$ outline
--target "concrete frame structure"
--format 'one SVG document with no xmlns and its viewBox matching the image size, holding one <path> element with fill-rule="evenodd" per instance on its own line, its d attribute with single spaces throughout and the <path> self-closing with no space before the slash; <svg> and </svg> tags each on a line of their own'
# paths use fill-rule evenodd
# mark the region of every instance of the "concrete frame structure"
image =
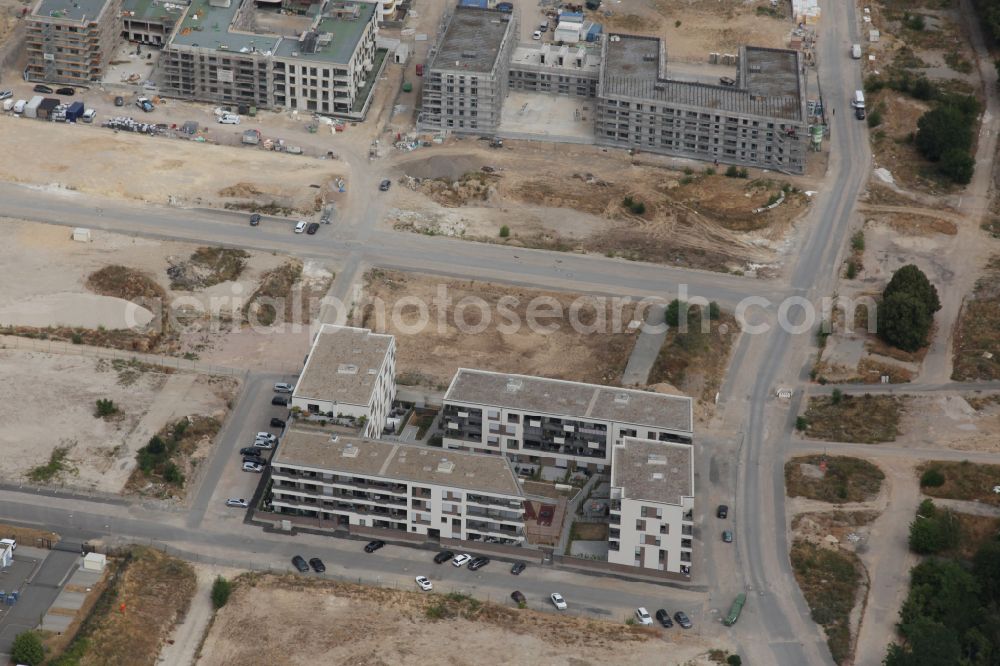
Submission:
<svg viewBox="0 0 1000 666">
<path fill-rule="evenodd" d="M 613 447 L 611 482 L 611 504 L 608 559 L 610 563 L 677 573 L 690 572 L 693 527 L 694 481 L 693 446 L 688 445 L 627 437 Z"/>
<path fill-rule="evenodd" d="M 512 545 L 524 542 L 524 495 L 510 464 L 504 457 L 447 451 L 424 446 L 349 437 L 293 428 L 286 433 L 271 463 L 273 504 L 277 513 L 316 519 L 317 528 L 331 530 L 348 529 L 352 526 L 394 529 L 435 538 L 489 541 Z"/>
<path fill-rule="evenodd" d="M 124 40 L 158 47 L 162 47 L 182 17 L 190 0 L 123 0 L 122 8 L 123 36 Z"/>
<path fill-rule="evenodd" d="M 509 73 L 509 89 L 531 92 L 544 92 L 589 98 L 596 98 L 600 71 L 600 50 L 580 44 L 572 47 L 565 45 L 556 48 L 549 44 L 543 44 L 539 46 L 520 45 L 514 50 Z"/>
<path fill-rule="evenodd" d="M 82 85 L 101 79 L 120 40 L 122 0 L 38 0 L 27 18 L 28 25 L 26 35 L 27 73 L 28 79 Z"/>
<path fill-rule="evenodd" d="M 513 14 L 491 9 L 458 6 L 455 10 L 441 39 L 428 56 L 428 67 L 424 77 L 418 128 L 422 131 L 439 131 L 480 134 L 494 133 L 499 126 L 502 106 L 509 84 L 510 57 L 516 40 L 516 21 Z"/>
<path fill-rule="evenodd" d="M 657 441 L 690 444 L 693 438 L 693 401 L 687 397 L 518 375 L 511 375 L 463 368 L 458 370 L 445 395 L 442 409 L 443 447 L 450 449 L 483 451 L 508 457 L 517 462 L 582 467 L 598 471 L 611 464 L 612 447 L 627 437 L 640 437 Z"/>
<path fill-rule="evenodd" d="M 377 438 L 381 434 L 396 394 L 395 373 L 396 344 L 394 336 L 374 333 L 367 329 L 324 324 L 316 335 L 291 400 L 291 407 L 300 409 L 304 414 L 346 417 L 359 421 L 363 419 L 363 436 Z"/>
</svg>

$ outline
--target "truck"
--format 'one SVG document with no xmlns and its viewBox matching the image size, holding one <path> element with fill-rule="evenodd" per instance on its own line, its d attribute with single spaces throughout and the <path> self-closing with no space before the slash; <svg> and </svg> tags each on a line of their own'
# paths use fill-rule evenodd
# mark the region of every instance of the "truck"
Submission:
<svg viewBox="0 0 1000 666">
<path fill-rule="evenodd" d="M 851 51 L 851 55 L 853 59 L 860 59 L 862 56 L 861 44 L 856 43 L 852 45 Z"/>
<path fill-rule="evenodd" d="M 65 121 L 74 123 L 81 118 L 85 110 L 84 104 L 77 100 L 68 107 L 65 113 Z"/>
<path fill-rule="evenodd" d="M 24 117 L 31 118 L 38 118 L 38 109 L 44 99 L 40 94 L 32 97 L 24 108 Z"/>
</svg>

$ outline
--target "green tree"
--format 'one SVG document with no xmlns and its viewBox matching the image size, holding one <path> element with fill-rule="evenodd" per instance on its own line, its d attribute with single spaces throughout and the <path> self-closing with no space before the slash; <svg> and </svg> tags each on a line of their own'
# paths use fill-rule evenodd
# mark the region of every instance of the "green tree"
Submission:
<svg viewBox="0 0 1000 666">
<path fill-rule="evenodd" d="M 211 598 L 215 608 L 219 609 L 226 605 L 231 594 L 232 588 L 232 583 L 220 575 L 216 579 L 213 584 L 211 592 Z"/>
<path fill-rule="evenodd" d="M 185 477 L 176 464 L 171 462 L 166 465 L 163 474 L 164 480 L 169 483 L 177 485 L 182 485 Z"/>
<path fill-rule="evenodd" d="M 884 662 L 884 666 L 954 666 L 960 662 L 961 650 L 957 635 L 951 630 L 939 623 L 924 619 L 913 627 L 914 631 L 908 635 L 907 645 L 903 647 L 895 644 L 891 644 Z"/>
<path fill-rule="evenodd" d="M 883 299 L 896 293 L 903 292 L 915 295 L 924 303 L 930 313 L 937 312 L 941 307 L 937 291 L 923 272 L 915 264 L 907 264 L 896 271 L 883 291 Z"/>
<path fill-rule="evenodd" d="M 924 303 L 911 294 L 898 293 L 882 300 L 878 307 L 878 335 L 889 344 L 903 350 L 913 352 L 925 345 L 932 326 L 932 316 Z"/>
<path fill-rule="evenodd" d="M 740 656 L 735 654 L 732 654 L 727 657 L 726 662 L 727 666 L 742 666 L 742 660 Z"/>
<path fill-rule="evenodd" d="M 952 513 L 947 510 L 937 510 L 931 502 L 932 512 L 928 515 L 924 508 L 929 500 L 923 503 L 910 527 L 909 542 L 910 549 L 919 554 L 935 554 L 956 547 L 959 539 L 959 524 Z M 915 581 L 910 585 L 916 587 Z"/>
<path fill-rule="evenodd" d="M 508 225 L 502 225 L 499 232 L 499 236 L 502 238 L 508 238 L 510 235 L 510 230 Z"/>
<path fill-rule="evenodd" d="M 983 598 L 996 600 L 1000 598 L 1000 541 L 994 540 L 983 544 L 973 557 L 973 572 L 979 582 Z"/>
<path fill-rule="evenodd" d="M 719 304 L 715 301 L 711 301 L 709 304 L 709 318 L 714 321 L 719 319 L 721 315 L 721 310 Z"/>
<path fill-rule="evenodd" d="M 34 631 L 25 631 L 16 636 L 12 645 L 11 655 L 15 663 L 31 666 L 36 666 L 42 662 L 44 658 L 44 650 L 40 639 Z"/>
<path fill-rule="evenodd" d="M 119 411 L 117 407 L 111 399 L 97 399 L 96 402 L 95 417 L 102 418 L 106 418 L 114 415 Z"/>
<path fill-rule="evenodd" d="M 684 304 L 678 299 L 673 299 L 668 305 L 665 311 L 665 322 L 668 326 L 675 327 L 679 326 L 681 309 Z"/>
<path fill-rule="evenodd" d="M 159 436 L 154 435 L 147 444 L 146 449 L 149 453 L 155 456 L 161 454 L 165 451 L 165 444 Z"/>
<path fill-rule="evenodd" d="M 939 487 L 944 484 L 945 478 L 942 472 L 936 468 L 931 468 L 924 471 L 920 479 L 920 487 Z"/>
<path fill-rule="evenodd" d="M 971 182 L 974 173 L 975 165 L 975 160 L 968 152 L 955 148 L 957 149 L 948 149 L 943 155 L 938 165 L 939 172 L 957 184 L 967 184 Z"/>
<path fill-rule="evenodd" d="M 968 153 L 972 145 L 972 136 L 969 120 L 960 109 L 953 105 L 943 105 L 926 112 L 918 121 L 918 129 L 915 139 L 916 146 L 923 156 L 929 160 L 935 162 L 939 161 L 948 150 L 957 150 Z"/>
</svg>

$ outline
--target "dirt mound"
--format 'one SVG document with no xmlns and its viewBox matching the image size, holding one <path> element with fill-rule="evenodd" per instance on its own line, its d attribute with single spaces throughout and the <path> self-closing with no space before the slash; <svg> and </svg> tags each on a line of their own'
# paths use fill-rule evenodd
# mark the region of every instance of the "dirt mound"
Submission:
<svg viewBox="0 0 1000 666">
<path fill-rule="evenodd" d="M 219 196 L 234 198 L 252 198 L 264 194 L 264 193 L 251 183 L 242 182 L 234 185 L 223 188 L 219 190 Z"/>
<path fill-rule="evenodd" d="M 435 179 L 439 178 L 452 179 L 458 179 L 464 174 L 469 172 L 478 171 L 485 162 L 480 158 L 470 155 L 437 155 L 430 157 L 406 162 L 400 165 L 403 172 L 410 176 L 423 179 Z"/>
<path fill-rule="evenodd" d="M 150 299 L 165 299 L 166 292 L 153 278 L 144 272 L 139 270 L 120 265 L 110 265 L 89 274 L 85 286 L 96 294 L 124 299 L 140 305 L 145 305 Z"/>
<path fill-rule="evenodd" d="M 189 291 L 206 288 L 223 282 L 237 279 L 242 273 L 250 255 L 245 250 L 213 247 L 200 247 L 187 260 L 178 262 L 171 260 L 167 272 L 171 280 L 171 289 Z"/>
<path fill-rule="evenodd" d="M 266 273 L 262 276 L 260 284 L 244 307 L 244 318 L 266 326 L 291 321 L 295 313 L 293 294 L 293 288 L 302 277 L 303 265 L 300 260 L 291 260 Z M 307 322 L 309 311 L 307 307 L 303 315 Z"/>
<path fill-rule="evenodd" d="M 441 178 L 430 180 L 424 180 L 419 183 L 419 191 L 444 207 L 455 207 L 472 204 L 479 205 L 489 201 L 496 192 L 494 185 L 497 177 L 480 172 L 467 172 L 457 179 Z"/>
</svg>

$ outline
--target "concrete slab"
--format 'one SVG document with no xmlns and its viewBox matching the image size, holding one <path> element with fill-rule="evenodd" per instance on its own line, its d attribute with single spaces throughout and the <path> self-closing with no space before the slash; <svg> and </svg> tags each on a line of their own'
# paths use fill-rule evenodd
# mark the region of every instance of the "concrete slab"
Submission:
<svg viewBox="0 0 1000 666">
<path fill-rule="evenodd" d="M 609 546 L 607 541 L 585 541 L 575 540 L 572 544 L 570 554 L 573 556 L 607 560 Z"/>
<path fill-rule="evenodd" d="M 510 91 L 503 105 L 499 134 L 503 137 L 590 144 L 594 142 L 594 119 L 596 112 L 595 101 L 589 99 L 551 94 Z"/>
<path fill-rule="evenodd" d="M 51 608 L 56 609 L 56 608 L 74 611 L 82 607 L 86 598 L 85 594 L 77 592 L 71 592 L 64 589 L 57 597 L 53 603 Z"/>
<path fill-rule="evenodd" d="M 44 630 L 51 631 L 57 633 L 61 633 L 67 629 L 75 617 L 67 615 L 59 615 L 48 613 L 43 619 L 41 628 Z"/>
</svg>

